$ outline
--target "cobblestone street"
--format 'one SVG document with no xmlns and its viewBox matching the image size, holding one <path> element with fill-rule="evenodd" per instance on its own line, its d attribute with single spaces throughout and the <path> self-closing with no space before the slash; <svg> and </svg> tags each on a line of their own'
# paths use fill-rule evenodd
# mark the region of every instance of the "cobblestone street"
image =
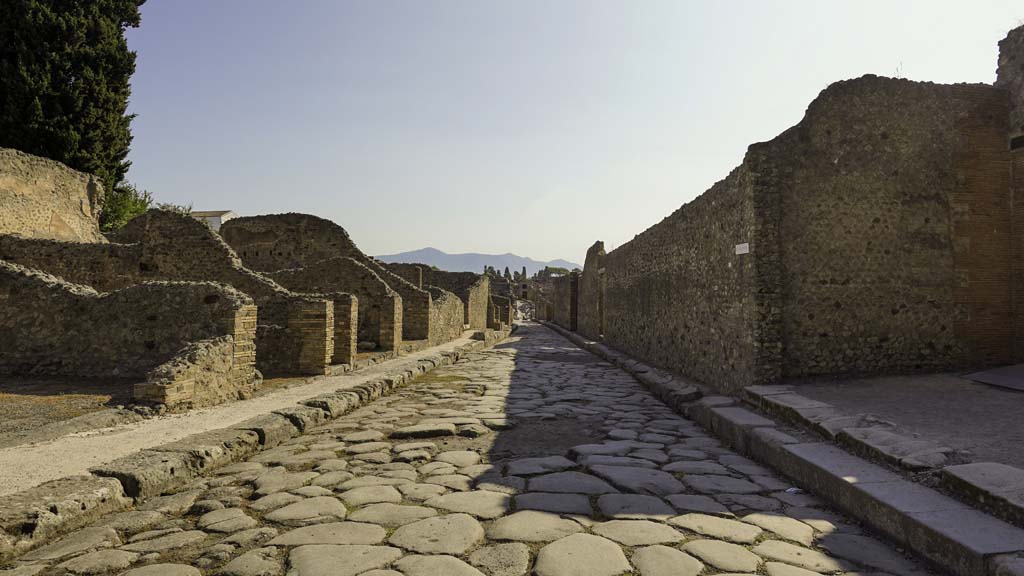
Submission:
<svg viewBox="0 0 1024 576">
<path fill-rule="evenodd" d="M 889 543 L 874 538 L 812 496 L 792 487 L 785 479 L 723 447 L 693 423 L 673 413 L 631 377 L 537 324 L 525 324 L 506 342 L 429 373 L 395 393 L 241 463 L 231 465 L 177 493 L 148 500 L 135 510 L 119 513 L 23 556 L 7 575 L 64 574 L 127 574 L 131 576 L 260 575 L 329 576 L 520 576 L 570 576 L 744 574 L 811 576 L 815 574 L 900 575 L 930 573 Z"/>
</svg>

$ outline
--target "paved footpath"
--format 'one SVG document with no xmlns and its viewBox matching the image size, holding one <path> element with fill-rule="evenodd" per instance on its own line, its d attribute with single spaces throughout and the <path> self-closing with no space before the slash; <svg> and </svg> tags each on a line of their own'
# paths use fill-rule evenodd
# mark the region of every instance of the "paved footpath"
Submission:
<svg viewBox="0 0 1024 576">
<path fill-rule="evenodd" d="M 928 574 L 922 566 L 886 542 L 874 538 L 812 496 L 795 490 L 777 474 L 727 450 L 693 423 L 673 413 L 624 372 L 579 349 L 546 328 L 528 323 L 505 343 L 428 374 L 389 396 L 246 461 L 220 470 L 183 491 L 147 501 L 136 510 L 117 514 L 21 557 L 13 574 L 126 574 L 132 576 L 262 575 L 327 576 L 519 576 L 530 573 L 545 576 L 765 574 L 773 576 Z"/>
</svg>

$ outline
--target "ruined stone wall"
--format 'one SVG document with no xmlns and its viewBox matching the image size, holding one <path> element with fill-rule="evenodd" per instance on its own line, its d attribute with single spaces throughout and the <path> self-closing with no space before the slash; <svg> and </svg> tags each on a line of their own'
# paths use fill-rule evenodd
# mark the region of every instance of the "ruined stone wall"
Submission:
<svg viewBox="0 0 1024 576">
<path fill-rule="evenodd" d="M 463 301 L 465 309 L 464 322 L 472 329 L 483 329 L 487 327 L 488 300 L 490 293 L 491 280 L 489 276 L 468 272 L 450 272 L 436 269 L 424 264 L 390 263 L 385 265 L 389 270 L 416 285 L 417 280 L 424 287 L 435 286 L 454 293 Z"/>
<path fill-rule="evenodd" d="M 579 279 L 577 312 L 578 318 L 578 332 L 590 338 L 598 341 L 603 334 L 604 326 L 604 275 L 603 260 L 605 253 L 603 242 L 597 241 L 587 252 L 583 271 Z"/>
<path fill-rule="evenodd" d="M 425 265 L 405 263 L 385 263 L 384 266 L 395 274 L 403 278 L 418 288 L 424 288 L 424 269 L 429 271 L 430 267 Z"/>
<path fill-rule="evenodd" d="M 995 86 L 1007 91 L 1010 104 L 1009 132 L 1008 136 L 1011 159 L 1012 195 L 1014 206 L 1014 220 L 1012 229 L 1013 241 L 1013 292 L 1014 314 L 1014 354 L 1016 358 L 1024 358 L 1024 211 L 1020 208 L 1024 201 L 1024 141 L 1024 25 L 1012 31 L 999 45 L 999 61 Z"/>
<path fill-rule="evenodd" d="M 427 290 L 431 295 L 431 312 L 429 341 L 432 346 L 459 338 L 463 331 L 465 309 L 462 300 L 452 292 L 433 286 L 428 286 Z"/>
<path fill-rule="evenodd" d="M 1007 93 L 985 85 L 939 85 L 867 76 L 831 85 L 811 104 L 801 124 L 761 148 L 762 172 L 772 172 L 772 182 L 758 191 L 777 202 L 783 362 L 782 375 L 788 377 L 827 374 L 903 372 L 981 366 L 1012 361 L 1011 236 L 1010 167 L 1007 146 Z"/>
<path fill-rule="evenodd" d="M 300 268 L 311 265 L 328 258 L 345 257 L 353 258 L 368 267 L 402 297 L 402 337 L 407 340 L 428 340 L 430 332 L 430 294 L 390 271 L 358 249 L 344 228 L 329 220 L 310 215 L 290 213 L 236 218 L 223 224 L 220 233 L 227 243 L 231 245 L 249 267 L 262 271 L 271 271 Z"/>
<path fill-rule="evenodd" d="M 997 80 L 994 86 L 1008 91 L 1010 96 L 1010 107 L 1009 136 L 1011 140 L 1011 147 L 1015 150 L 1024 148 L 1024 25 L 1009 32 L 1005 39 L 999 43 L 999 58 L 997 70 Z"/>
<path fill-rule="evenodd" d="M 327 322 L 329 302 L 291 293 L 267 277 L 244 267 L 236 255 L 208 226 L 185 215 L 159 210 L 151 210 L 128 223 L 115 238 L 116 243 L 80 243 L 26 238 L 0 234 L 0 259 L 48 272 L 75 283 L 84 284 L 105 292 L 155 280 L 220 282 L 234 287 L 253 298 L 259 308 L 258 368 L 268 374 L 279 374 L 294 371 L 304 374 L 323 374 L 330 361 L 329 352 L 318 358 L 310 354 L 333 338 L 334 327 Z M 309 317 L 320 317 L 324 324 L 314 330 Z M 269 338 L 278 333 L 280 337 L 272 338 L 282 346 L 271 351 Z M 300 317 L 306 318 L 292 327 L 288 324 Z M 280 364 L 279 359 L 290 359 Z"/>
<path fill-rule="evenodd" d="M 575 272 L 570 273 L 553 279 L 552 305 L 553 309 L 553 321 L 565 328 L 574 331 L 578 329 L 579 274 Z"/>
<path fill-rule="evenodd" d="M 158 282 L 139 284 L 103 295 L 88 287 L 67 282 L 45 273 L 0 260 L 0 352 L 0 373 L 14 375 L 124 378 L 137 383 L 134 390 L 135 400 L 168 404 L 173 407 L 207 405 L 250 395 L 256 385 L 254 336 L 256 311 L 251 298 L 223 284 Z"/>
<path fill-rule="evenodd" d="M 604 342 L 645 361 L 729 390 L 754 383 L 756 370 L 755 328 L 755 273 L 752 256 L 736 245 L 753 244 L 755 225 L 754 206 L 748 174 L 738 168 L 708 191 L 601 259 L 606 274 Z M 555 285 L 554 310 L 556 323 L 570 321 L 566 308 L 568 279 L 558 278 Z"/>
<path fill-rule="evenodd" d="M 368 258 L 355 244 L 344 229 L 332 221 L 308 214 L 288 213 L 234 218 L 224 223 L 219 232 L 226 242 L 235 249 L 247 266 L 255 270 L 269 272 L 286 269 L 300 268 L 310 263 L 337 257 L 349 257 L 363 262 Z"/>
<path fill-rule="evenodd" d="M 381 350 L 397 350 L 401 342 L 403 317 L 402 312 L 402 298 L 387 285 L 373 270 L 353 258 L 338 257 L 313 263 L 305 267 L 272 272 L 267 275 L 283 286 L 297 292 L 321 293 L 339 291 L 355 295 L 358 300 L 358 341 L 375 342 Z"/>
<path fill-rule="evenodd" d="M 93 176 L 73 170 L 58 162 L 11 149 L 0 148 L 0 234 L 18 234 L 32 238 L 46 238 L 87 242 L 105 242 L 98 225 L 103 197 L 102 185 Z"/>
<path fill-rule="evenodd" d="M 504 329 L 511 325 L 514 319 L 513 302 L 511 299 L 495 294 L 491 294 L 490 301 L 491 319 L 488 327 L 495 329 Z"/>
</svg>

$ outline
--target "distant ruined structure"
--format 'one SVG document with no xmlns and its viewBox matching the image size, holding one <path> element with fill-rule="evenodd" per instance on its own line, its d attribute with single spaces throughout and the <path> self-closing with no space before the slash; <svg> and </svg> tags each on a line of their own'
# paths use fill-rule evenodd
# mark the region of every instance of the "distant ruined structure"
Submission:
<svg viewBox="0 0 1024 576">
<path fill-rule="evenodd" d="M 0 150 L 0 192 L 17 210 L 3 210 L 0 229 L 0 304 L 5 312 L 0 322 L 0 375 L 83 377 L 104 377 L 130 380 L 135 401 L 185 408 L 213 404 L 253 394 L 262 375 L 322 375 L 360 363 L 359 342 L 375 354 L 394 355 L 461 337 L 467 308 L 456 294 L 431 286 L 421 290 L 361 253 L 341 227 L 313 216 L 289 215 L 225 220 L 226 235 L 241 249 L 242 258 L 207 223 L 182 214 L 154 209 L 132 220 L 109 240 L 98 232 L 98 196 L 91 178 L 59 164 L 9 150 Z M 475 298 L 487 298 L 487 283 L 471 292 Z"/>
<path fill-rule="evenodd" d="M 733 392 L 752 384 L 815 376 L 948 370 L 1024 361 L 1024 214 L 1013 199 L 1024 192 L 1024 28 L 1017 28 L 1001 43 L 997 83 L 944 85 L 870 76 L 833 83 L 810 104 L 803 120 L 771 141 L 750 146 L 742 164 L 708 191 L 625 244 L 606 254 L 600 242 L 590 249 L 582 275 L 554 279 L 552 320 L 646 361 Z"/>
</svg>

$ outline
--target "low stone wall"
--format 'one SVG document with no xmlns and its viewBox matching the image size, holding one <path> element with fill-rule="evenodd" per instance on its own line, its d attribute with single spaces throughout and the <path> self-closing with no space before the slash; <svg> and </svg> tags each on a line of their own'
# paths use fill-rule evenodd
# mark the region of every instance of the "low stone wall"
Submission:
<svg viewBox="0 0 1024 576">
<path fill-rule="evenodd" d="M 250 298 L 225 284 L 149 282 L 102 294 L 86 286 L 73 284 L 39 271 L 0 260 L 0 352 L 0 373 L 12 375 L 98 377 L 123 378 L 138 382 L 133 391 L 136 400 L 185 407 L 207 405 L 250 395 L 256 386 L 254 334 L 256 309 Z"/>
<path fill-rule="evenodd" d="M 32 238 L 47 238 L 85 242 L 105 242 L 99 230 L 98 221 L 104 195 L 101 184 L 92 176 L 74 170 L 58 162 L 11 149 L 0 148 L 0 220 L 0 234 L 17 234 Z"/>
<path fill-rule="evenodd" d="M 552 295 L 553 321 L 564 328 L 574 331 L 578 329 L 579 274 L 575 272 L 570 273 L 553 279 L 553 291 Z"/>
<path fill-rule="evenodd" d="M 431 303 L 430 334 L 429 341 L 430 345 L 436 345 L 456 339 L 462 335 L 464 323 L 464 305 L 460 298 L 453 293 L 434 286 L 430 286 L 427 288 L 432 298 Z"/>
<path fill-rule="evenodd" d="M 489 276 L 468 272 L 450 272 L 436 269 L 422 264 L 390 263 L 385 265 L 389 270 L 416 285 L 422 287 L 435 286 L 454 293 L 462 300 L 465 308 L 464 321 L 471 329 L 482 329 L 487 327 L 488 302 L 491 281 Z"/>
<path fill-rule="evenodd" d="M 401 296 L 402 315 L 401 332 L 404 340 L 428 340 L 430 333 L 430 294 L 400 276 L 393 273 L 358 249 L 345 230 L 334 222 L 313 215 L 290 213 L 236 218 L 228 221 L 221 227 L 220 234 L 237 252 L 246 264 L 254 269 L 266 272 L 307 267 L 329 258 L 349 257 L 369 268 L 394 291 Z"/>
<path fill-rule="evenodd" d="M 296 369 L 302 374 L 324 374 L 330 362 L 330 351 L 317 358 L 305 354 L 301 362 L 288 356 L 323 347 L 333 337 L 334 327 L 326 322 L 328 302 L 321 300 L 316 313 L 324 318 L 324 324 L 315 330 L 305 321 L 298 326 L 289 326 L 288 321 L 309 313 L 310 298 L 290 292 L 267 277 L 247 269 L 230 248 L 206 225 L 187 216 L 166 211 L 152 210 L 128 223 L 112 243 L 82 243 L 26 238 L 10 235 L 0 235 L 0 259 L 45 271 L 75 283 L 84 284 L 102 291 L 111 291 L 152 280 L 221 282 L 236 288 L 251 297 L 259 308 L 258 341 L 280 330 L 288 335 L 274 341 L 289 343 L 288 349 L 271 351 L 268 343 L 259 342 L 257 362 L 260 370 L 270 374 L 283 374 Z M 272 354 L 275 359 L 290 358 L 286 361 L 269 360 Z M 291 312 L 292 306 L 303 312 Z"/>
<path fill-rule="evenodd" d="M 402 298 L 394 291 L 371 269 L 357 260 L 347 257 L 338 257 L 309 264 L 305 267 L 272 272 L 267 275 L 287 288 L 299 292 L 321 293 L 339 291 L 355 295 L 358 300 L 358 340 L 376 343 L 382 350 L 397 350 L 401 342 L 403 321 L 402 308 Z"/>
<path fill-rule="evenodd" d="M 578 332 L 594 340 L 600 340 L 604 332 L 604 273 L 603 260 L 605 253 L 603 242 L 598 241 L 587 251 L 584 269 L 579 279 L 578 288 L 577 320 Z"/>
<path fill-rule="evenodd" d="M 489 301 L 490 312 L 489 327 L 496 330 L 502 330 L 511 327 L 514 317 L 513 304 L 512 299 L 495 294 L 491 294 Z"/>
</svg>

